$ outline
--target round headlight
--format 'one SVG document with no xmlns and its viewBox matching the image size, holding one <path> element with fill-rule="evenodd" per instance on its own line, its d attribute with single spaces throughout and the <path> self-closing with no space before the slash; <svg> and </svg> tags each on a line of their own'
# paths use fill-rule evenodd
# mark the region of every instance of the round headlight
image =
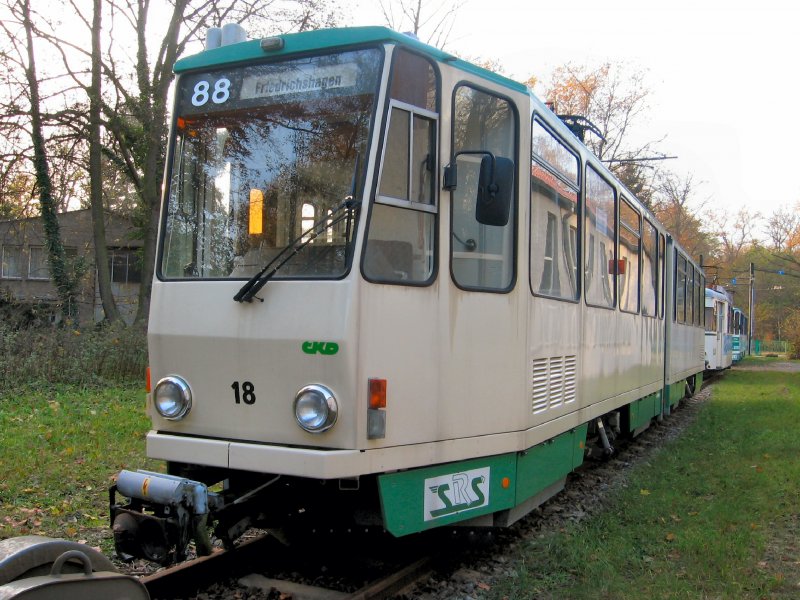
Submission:
<svg viewBox="0 0 800 600">
<path fill-rule="evenodd" d="M 330 390 L 323 386 L 314 384 L 306 386 L 297 393 L 294 402 L 294 410 L 296 419 L 301 428 L 312 433 L 324 432 L 335 424 L 338 413 L 338 406 L 335 398 Z"/>
<path fill-rule="evenodd" d="M 156 385 L 154 389 L 153 396 L 154 405 L 158 413 L 167 420 L 179 420 L 186 416 L 191 408 L 191 391 L 188 384 L 181 378 L 176 376 L 169 376 L 160 380 Z"/>
</svg>

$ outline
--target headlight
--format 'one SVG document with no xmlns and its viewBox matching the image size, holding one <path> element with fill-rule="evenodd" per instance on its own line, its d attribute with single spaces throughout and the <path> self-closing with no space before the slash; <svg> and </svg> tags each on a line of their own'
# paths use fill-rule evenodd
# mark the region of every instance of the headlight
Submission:
<svg viewBox="0 0 800 600">
<path fill-rule="evenodd" d="M 169 376 L 160 380 L 156 385 L 154 389 L 153 396 L 154 404 L 157 411 L 163 418 L 170 420 L 179 420 L 186 416 L 191 408 L 191 391 L 188 384 L 181 378 L 176 376 Z"/>
<path fill-rule="evenodd" d="M 335 424 L 338 413 L 338 406 L 335 398 L 330 390 L 323 386 L 314 384 L 306 386 L 297 393 L 294 402 L 294 410 L 296 419 L 301 428 L 312 433 L 318 433 L 326 431 Z"/>
</svg>

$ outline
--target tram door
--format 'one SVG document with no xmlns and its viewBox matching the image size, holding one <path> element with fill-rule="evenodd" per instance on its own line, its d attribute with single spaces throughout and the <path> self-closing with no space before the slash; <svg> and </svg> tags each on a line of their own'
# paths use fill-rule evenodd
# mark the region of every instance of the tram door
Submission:
<svg viewBox="0 0 800 600">
<path fill-rule="evenodd" d="M 457 437 L 513 430 L 524 422 L 524 411 L 515 412 L 510 397 L 524 398 L 524 381 L 520 380 L 525 358 L 526 303 L 522 303 L 515 271 L 516 228 L 518 219 L 515 190 L 520 189 L 517 182 L 511 183 L 512 199 L 507 220 L 484 218 L 478 200 L 478 187 L 487 182 L 481 180 L 481 165 L 490 154 L 497 162 L 510 161 L 518 167 L 517 147 L 518 115 L 510 99 L 462 81 L 452 91 L 451 165 L 456 167 L 457 175 L 448 206 L 450 220 L 441 224 L 441 232 L 449 237 L 450 284 L 441 304 L 442 318 L 442 337 L 450 342 L 443 346 L 443 384 L 451 393 L 443 417 L 444 428 L 449 436 Z"/>
</svg>

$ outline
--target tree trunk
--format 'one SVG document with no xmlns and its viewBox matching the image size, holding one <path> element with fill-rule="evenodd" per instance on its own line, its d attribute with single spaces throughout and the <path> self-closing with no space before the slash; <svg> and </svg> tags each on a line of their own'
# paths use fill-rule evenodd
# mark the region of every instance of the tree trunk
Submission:
<svg viewBox="0 0 800 600">
<path fill-rule="evenodd" d="M 147 144 L 140 192 L 143 208 L 145 229 L 142 273 L 136 322 L 147 322 L 149 315 L 150 296 L 154 273 L 159 226 L 162 181 L 164 172 L 165 145 L 168 130 L 166 108 L 170 82 L 172 78 L 172 66 L 179 53 L 179 32 L 188 0 L 175 0 L 167 32 L 162 43 L 162 51 L 159 62 L 152 68 L 152 77 L 147 61 L 145 30 L 147 20 L 146 5 L 141 5 L 137 24 L 139 44 L 137 55 L 137 77 L 139 82 L 141 109 L 139 115 L 143 122 Z"/>
<path fill-rule="evenodd" d="M 91 85 L 89 89 L 89 158 L 90 198 L 95 262 L 98 286 L 105 317 L 110 322 L 120 322 L 121 318 L 112 292 L 105 232 L 102 171 L 101 156 L 102 151 L 101 140 L 101 55 L 100 42 L 102 7 L 102 0 L 93 0 L 92 47 L 92 64 Z"/>
<path fill-rule="evenodd" d="M 78 309 L 76 294 L 77 280 L 67 267 L 64 248 L 60 238 L 60 229 L 56 211 L 56 205 L 52 195 L 52 187 L 44 139 L 40 103 L 39 90 L 35 62 L 29 0 L 21 0 L 18 5 L 21 9 L 27 44 L 28 64 L 25 70 L 28 84 L 31 109 L 31 135 L 34 154 L 34 166 L 45 235 L 45 242 L 49 257 L 50 270 L 61 305 L 62 315 L 67 322 L 78 323 Z"/>
</svg>

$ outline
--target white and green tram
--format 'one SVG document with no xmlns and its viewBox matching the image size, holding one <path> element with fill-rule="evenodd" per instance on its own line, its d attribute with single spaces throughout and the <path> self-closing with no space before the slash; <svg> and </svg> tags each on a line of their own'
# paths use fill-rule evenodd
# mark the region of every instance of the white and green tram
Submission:
<svg viewBox="0 0 800 600">
<path fill-rule="evenodd" d="M 703 272 L 656 219 L 527 87 L 388 29 L 369 27 L 316 31 L 222 45 L 179 61 L 149 328 L 150 374 L 148 456 L 166 461 L 168 474 L 122 471 L 112 494 L 131 499 L 111 506 L 118 552 L 164 562 L 181 558 L 190 539 L 207 552 L 209 530 L 229 542 L 250 525 L 289 529 L 314 524 L 381 527 L 397 537 L 452 524 L 506 526 L 558 491 L 588 451 L 612 453 L 614 438 L 642 431 L 700 383 L 704 366 Z"/>
</svg>

